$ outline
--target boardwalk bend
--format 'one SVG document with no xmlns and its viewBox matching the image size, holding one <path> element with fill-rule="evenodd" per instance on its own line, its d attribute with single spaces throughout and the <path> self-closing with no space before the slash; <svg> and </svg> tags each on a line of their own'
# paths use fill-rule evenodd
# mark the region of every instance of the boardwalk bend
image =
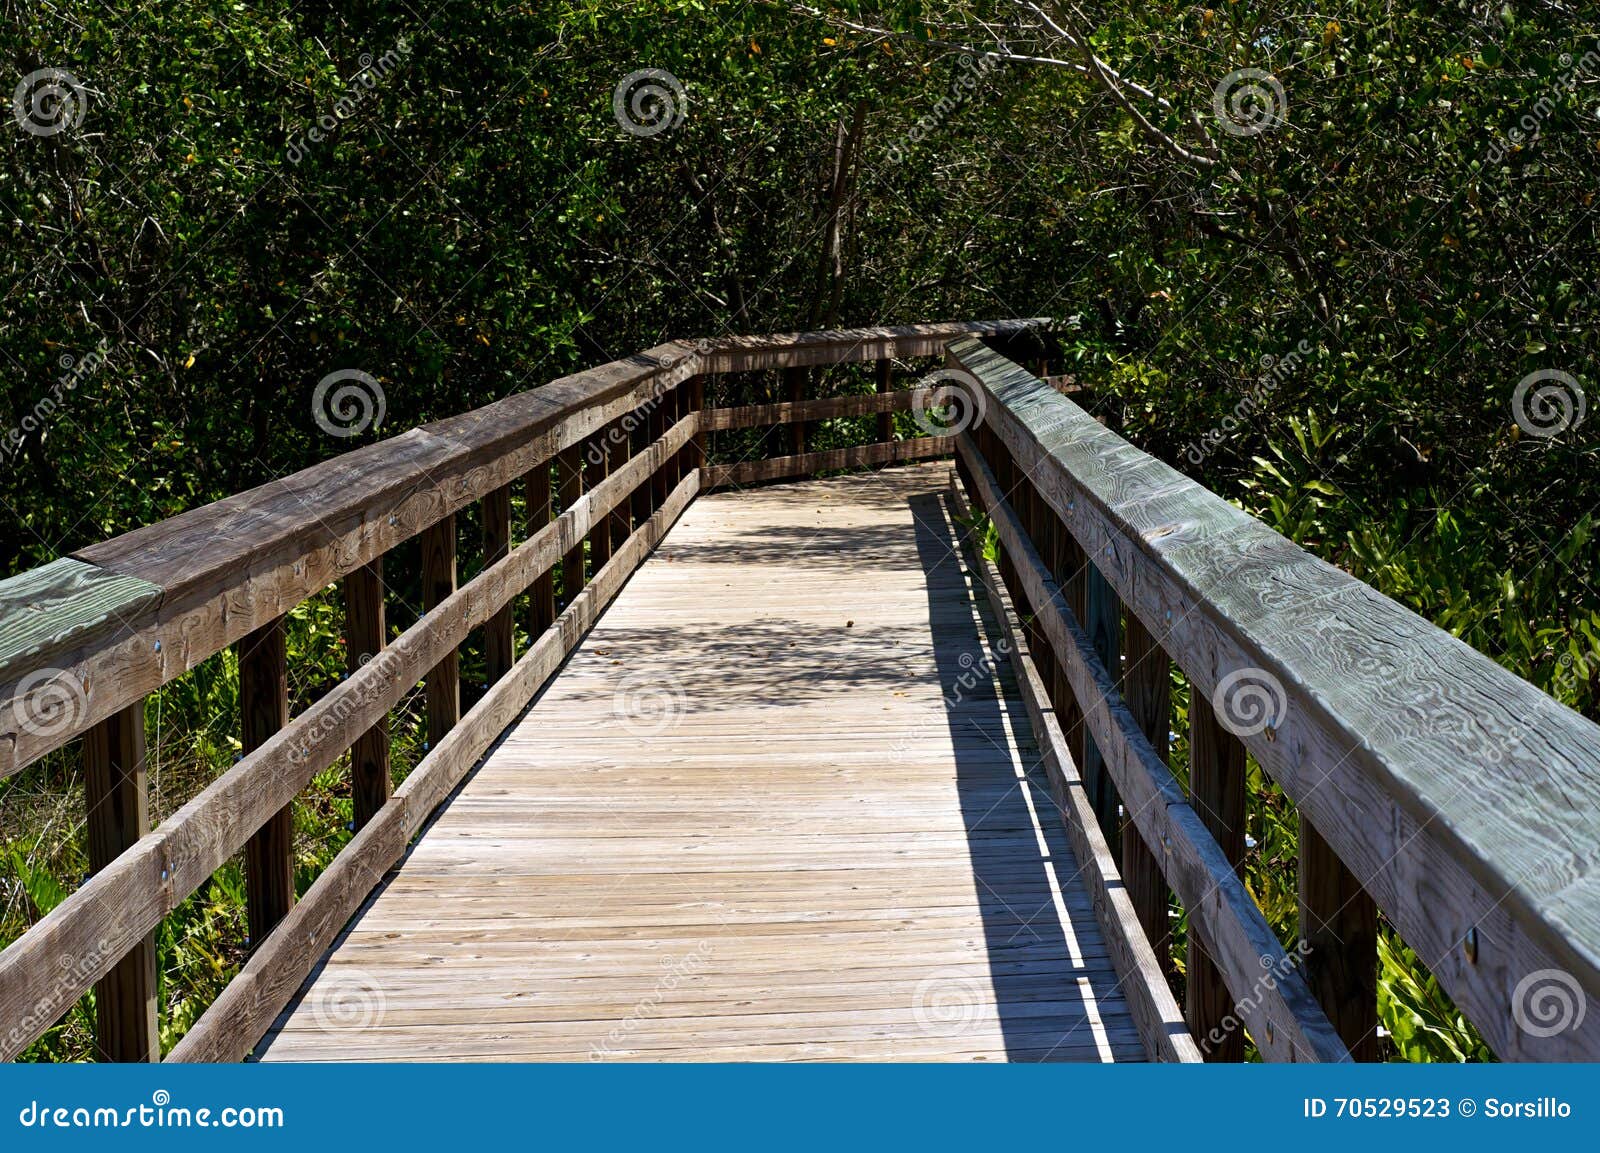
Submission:
<svg viewBox="0 0 1600 1153">
<path fill-rule="evenodd" d="M 1600 728 L 1110 432 L 1039 375 L 1044 321 L 940 324 L 668 344 L 381 442 L 0 582 L 0 777 L 72 741 L 82 746 L 92 876 L 0 955 L 0 1054 L 12 1058 L 94 987 L 100 1048 L 108 1060 L 158 1060 L 154 932 L 235 853 L 245 853 L 251 956 L 166 1060 L 1205 1060 L 1271 1059 L 1338 1062 L 1375 1056 L 1378 916 L 1412 947 L 1501 1059 L 1600 1059 Z M 243 759 L 153 830 L 146 797 L 144 697 L 230 645 L 238 649 Z M 1240 877 L 1249 759 L 1299 808 L 1299 940 L 1279 941 Z M 342 585 L 350 675 L 296 717 L 289 717 L 283 616 L 332 584 Z M 347 764 L 358 832 L 296 901 L 289 804 L 316 774 Z M 384 554 L 419 538 L 424 612 L 398 634 L 385 625 Z M 420 683 L 426 687 L 427 756 L 392 788 L 387 715 Z M 720 377 L 779 372 L 781 403 L 717 408 Z M 808 399 L 814 366 L 877 366 L 862 392 Z M 491 683 L 463 712 L 457 648 L 476 631 Z M 456 515 L 478 503 L 483 568 L 458 582 Z M 717 438 L 778 425 L 785 455 L 739 460 Z M 1175 670 L 1187 698 L 1186 788 L 1169 766 Z M 872 444 L 814 450 L 816 424 L 844 417 L 877 434 Z M 1169 937 L 1180 909 L 1188 940 L 1179 975 Z"/>
</svg>

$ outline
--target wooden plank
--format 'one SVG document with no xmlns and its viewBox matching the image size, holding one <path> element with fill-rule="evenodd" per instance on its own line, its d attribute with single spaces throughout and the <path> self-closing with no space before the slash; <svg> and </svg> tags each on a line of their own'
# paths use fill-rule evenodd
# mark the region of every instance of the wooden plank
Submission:
<svg viewBox="0 0 1600 1153">
<path fill-rule="evenodd" d="M 1024 631 L 997 571 L 969 543 L 968 560 L 990 598 L 1008 644 L 1008 655 L 1017 677 L 1050 778 L 1053 797 L 1094 896 L 1094 909 L 1144 1046 L 1156 1060 L 1197 1063 L 1202 1056 L 1167 983 L 1164 965 L 1145 930 L 1129 892 L 1122 880 L 1085 782 L 1076 769 Z M 952 499 L 958 515 L 967 516 L 972 512 L 964 493 L 952 483 Z"/>
<path fill-rule="evenodd" d="M 805 399 L 811 373 L 804 367 L 787 367 L 782 372 L 784 391 L 791 406 L 800 405 Z M 803 419 L 790 421 L 787 425 L 789 456 L 803 456 L 806 452 L 808 425 Z"/>
<path fill-rule="evenodd" d="M 697 473 L 686 480 L 663 510 L 632 537 L 561 617 L 559 627 L 544 631 L 505 677 L 496 680 L 458 726 L 422 760 L 393 799 L 331 862 L 290 916 L 289 922 L 260 949 L 165 1059 L 176 1062 L 230 1062 L 244 1059 L 357 909 L 406 850 L 411 838 L 504 728 L 508 717 L 520 712 L 555 671 L 634 570 L 690 502 L 698 486 Z"/>
<path fill-rule="evenodd" d="M 266 744 L 269 739 L 289 724 L 289 713 L 285 617 L 280 617 L 247 636 L 238 646 L 241 749 L 245 756 Z M 256 948 L 287 913 L 295 898 L 292 803 L 272 814 L 246 843 L 245 854 L 247 927 L 251 949 Z"/>
<path fill-rule="evenodd" d="M 1135 614 L 1126 613 L 1122 691 L 1127 706 L 1156 755 L 1164 763 L 1168 762 L 1169 739 L 1172 723 L 1171 698 L 1171 661 Z M 1171 948 L 1169 914 L 1170 894 L 1156 858 L 1140 835 L 1136 823 L 1124 816 L 1121 838 L 1121 872 L 1137 915 L 1169 981 L 1175 974 Z"/>
<path fill-rule="evenodd" d="M 898 399 L 893 386 L 893 360 L 886 357 L 878 360 L 876 364 L 876 387 L 879 403 L 884 403 L 886 399 Z M 894 421 L 892 413 L 895 409 L 879 409 L 877 423 L 877 438 L 879 442 L 890 442 L 894 440 Z"/>
<path fill-rule="evenodd" d="M 976 344 L 956 343 L 951 354 L 985 390 L 986 421 L 1037 478 L 1049 503 L 1096 557 L 1113 548 L 1103 570 L 1125 604 L 1152 628 L 1202 696 L 1257 669 L 1273 705 L 1263 725 L 1243 737 L 1250 752 L 1308 818 L 1502 1059 L 1600 1059 L 1600 1013 L 1588 1013 L 1560 1031 L 1522 1029 L 1525 1011 L 1513 997 L 1552 970 L 1568 975 L 1592 1001 L 1600 994 L 1600 729 L 1446 633 L 1300 548 L 1110 432 L 1066 398 Z"/>
<path fill-rule="evenodd" d="M 609 469 L 608 428 L 591 440 L 584 450 L 584 488 L 592 488 L 605 479 Z M 612 551 L 611 524 L 608 518 L 593 528 L 588 538 L 589 566 L 596 571 L 609 561 Z"/>
<path fill-rule="evenodd" d="M 857 446 L 811 453 L 798 457 L 790 456 L 711 467 L 708 488 L 754 484 L 798 476 L 808 476 L 822 471 L 924 460 L 949 455 L 953 450 L 953 440 L 947 437 L 925 437 L 884 444 Z"/>
<path fill-rule="evenodd" d="M 49 664 L 54 657 L 102 638 L 159 601 L 162 589 L 142 580 L 106 571 L 72 558 L 61 558 L 0 582 L 0 685 L 9 684 Z"/>
<path fill-rule="evenodd" d="M 879 414 L 879 440 L 892 440 L 892 412 L 911 410 L 918 397 L 928 396 L 930 389 L 915 389 L 843 396 L 705 410 L 708 429 L 735 429 L 864 415 Z M 884 420 L 889 420 L 890 436 L 882 436 Z"/>
<path fill-rule="evenodd" d="M 512 487 L 507 485 L 490 493 L 482 502 L 483 532 L 483 566 L 488 569 L 510 554 Z M 500 679 L 514 662 L 513 607 L 509 604 L 493 615 L 484 627 L 483 639 L 487 681 L 491 684 Z"/>
<path fill-rule="evenodd" d="M 1102 664 L 1108 669 L 1120 669 L 1121 607 L 1115 593 L 1092 562 L 1083 567 L 1084 611 L 1081 621 Z M 1118 811 L 1122 806 L 1114 783 L 1104 766 L 1104 758 L 1090 735 L 1084 733 L 1084 776 L 1090 787 L 1102 828 L 1108 840 L 1120 837 L 1122 821 Z M 1030 486 L 1028 491 L 1036 495 L 1037 491 Z"/>
<path fill-rule="evenodd" d="M 1372 1062 L 1381 1058 L 1378 1034 L 1377 998 L 1378 994 L 1377 908 L 1310 821 L 1300 816 L 1298 840 L 1299 858 L 1298 876 L 1299 914 L 1307 981 L 1357 1061 Z"/>
<path fill-rule="evenodd" d="M 1190 803 L 1236 873 L 1242 877 L 1247 799 L 1245 778 L 1246 762 L 1244 745 L 1220 724 L 1210 703 L 1201 695 L 1191 693 L 1189 707 Z M 1186 1012 L 1190 1025 L 1209 1061 L 1239 1063 L 1245 1058 L 1244 1032 L 1235 1024 L 1234 999 L 1222 969 L 1198 936 L 1190 935 L 1186 976 Z"/>
<path fill-rule="evenodd" d="M 952 341 L 965 337 L 985 337 L 1011 334 L 1050 325 L 1049 318 L 980 322 L 946 322 L 863 329 L 721 338 L 698 344 L 697 370 L 706 374 L 760 371 L 815 365 L 868 362 L 890 357 L 902 360 L 941 355 Z"/>
<path fill-rule="evenodd" d="M 704 469 L 709 464 L 709 432 L 711 428 L 705 403 L 706 391 L 706 378 L 702 375 L 696 375 L 687 384 L 689 411 L 697 415 L 698 430 L 685 459 L 686 468 L 690 470 Z"/>
<path fill-rule="evenodd" d="M 453 514 L 429 527 L 421 536 L 423 605 L 425 614 L 430 614 L 454 594 L 457 587 L 457 539 L 455 518 Z M 428 740 L 430 747 L 438 744 L 460 718 L 459 652 L 455 646 L 451 646 L 438 663 L 427 672 L 425 688 Z"/>
<path fill-rule="evenodd" d="M 387 640 L 383 559 L 379 557 L 344 577 L 343 584 L 346 618 L 347 675 L 353 675 L 382 652 Z M 389 723 L 386 714 L 377 718 L 372 725 L 357 738 L 351 749 L 351 781 L 354 829 L 361 830 L 386 803 L 391 791 Z"/>
<path fill-rule="evenodd" d="M 973 494 L 994 524 L 1004 550 L 1011 555 L 1028 602 L 1067 671 L 1090 731 L 1146 844 L 1162 846 L 1161 864 L 1168 883 L 1188 910 L 1190 933 L 1199 934 L 1234 996 L 1234 1013 L 1244 1022 L 1266 1060 L 1346 1061 L 1350 1056 L 1229 861 L 1127 709 L 1114 680 L 1068 608 L 1064 596 L 1028 540 L 988 466 L 966 433 L 957 438 L 958 447 L 977 486 Z"/>
<path fill-rule="evenodd" d="M 515 550 L 496 568 L 480 573 L 339 686 L 306 709 L 293 724 L 237 763 L 154 831 L 137 842 L 0 953 L 0 1018 L 26 1024 L 0 1036 L 0 1060 L 9 1059 L 52 1023 L 30 1011 L 46 988 L 73 999 L 101 976 L 245 843 L 251 833 L 331 764 L 470 633 L 546 569 L 616 503 L 694 433 L 693 419 L 679 423 L 668 436 Z M 64 954 L 85 959 L 66 980 L 60 975 L 57 959 Z"/>
<path fill-rule="evenodd" d="M 607 474 L 623 466 L 632 456 L 630 426 L 632 418 L 630 414 L 611 427 L 606 441 L 607 463 Z M 612 554 L 623 548 L 634 527 L 631 512 L 631 500 L 624 500 L 613 508 L 608 518 Z"/>
<path fill-rule="evenodd" d="M 120 854 L 149 831 L 144 705 L 142 701 L 97 724 L 85 737 L 83 748 L 88 850 L 91 874 L 101 874 L 114 865 Z M 100 963 L 105 975 L 95 983 L 98 1059 L 115 1062 L 147 1062 L 159 1059 L 155 934 L 152 929 L 127 942 L 109 943 L 102 938 L 85 953 L 61 953 L 75 966 L 91 958 Z M 35 1034 L 47 1027 L 76 999 L 77 988 L 70 992 L 57 986 L 52 1011 L 37 1015 L 33 999 L 3 1018 L 9 1021 L 27 1017 Z"/>
<path fill-rule="evenodd" d="M 550 466 L 547 462 L 539 465 L 528 473 L 524 479 L 527 526 L 527 536 L 532 538 L 552 522 L 552 492 Z M 526 628 L 530 641 L 538 636 L 553 623 L 556 617 L 556 607 L 553 571 L 544 571 L 536 577 L 528 594 Z"/>
<path fill-rule="evenodd" d="M 563 512 L 577 504 L 583 493 L 583 464 L 581 447 L 575 446 L 559 456 L 557 466 L 557 486 L 560 505 Z M 558 602 L 563 609 L 571 603 L 584 584 L 585 574 L 583 540 L 575 540 L 563 556 L 561 564 L 561 590 Z"/>
</svg>

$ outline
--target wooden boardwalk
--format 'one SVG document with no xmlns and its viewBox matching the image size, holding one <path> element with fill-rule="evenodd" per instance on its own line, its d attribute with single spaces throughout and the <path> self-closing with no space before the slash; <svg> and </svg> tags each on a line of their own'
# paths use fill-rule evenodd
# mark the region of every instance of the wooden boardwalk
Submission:
<svg viewBox="0 0 1600 1153">
<path fill-rule="evenodd" d="M 978 602 L 954 547 L 942 464 L 708 496 L 696 501 L 531 708 L 509 730 L 373 896 L 257 1049 L 263 1060 L 1138 1060 L 1145 1059 L 1048 790 L 1010 672 L 982 639 Z"/>
</svg>

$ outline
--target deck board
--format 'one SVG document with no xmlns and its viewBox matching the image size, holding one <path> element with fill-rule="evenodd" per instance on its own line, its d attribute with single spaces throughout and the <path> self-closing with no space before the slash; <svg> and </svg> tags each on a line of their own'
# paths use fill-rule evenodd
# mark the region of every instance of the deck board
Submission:
<svg viewBox="0 0 1600 1153">
<path fill-rule="evenodd" d="M 1141 1060 L 1145 1058 L 1044 780 L 1023 709 L 1003 660 L 992 657 L 941 495 L 949 465 L 931 465 L 707 496 L 694 503 L 541 696 L 499 742 L 344 933 L 258 1048 L 261 1060 Z"/>
</svg>

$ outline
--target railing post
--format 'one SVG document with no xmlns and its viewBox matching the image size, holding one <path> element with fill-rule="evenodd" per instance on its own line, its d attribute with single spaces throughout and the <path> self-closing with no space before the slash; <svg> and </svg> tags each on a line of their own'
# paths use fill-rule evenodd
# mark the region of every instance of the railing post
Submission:
<svg viewBox="0 0 1600 1153">
<path fill-rule="evenodd" d="M 1377 1005 L 1377 911 L 1373 900 L 1304 815 L 1299 816 L 1299 917 L 1302 937 L 1307 947 L 1303 968 L 1308 983 L 1355 1060 L 1369 1062 L 1379 1060 Z"/>
<path fill-rule="evenodd" d="M 887 395 L 893 391 L 893 361 L 889 358 L 881 358 L 876 363 L 876 392 L 881 395 Z M 890 442 L 894 440 L 894 414 L 885 410 L 877 415 L 877 441 L 882 442 Z"/>
<path fill-rule="evenodd" d="M 687 449 L 685 475 L 691 470 L 706 468 L 709 460 L 708 433 L 702 429 L 697 430 Z M 687 413 L 701 414 L 705 408 L 706 377 L 698 374 L 687 383 Z"/>
<path fill-rule="evenodd" d="M 607 440 L 608 472 L 616 472 L 626 465 L 631 453 L 631 416 L 623 416 L 613 427 L 611 435 Z M 631 518 L 631 499 L 626 496 L 615 505 L 607 516 L 612 554 L 623 548 L 632 531 Z"/>
<path fill-rule="evenodd" d="M 424 611 L 432 611 L 456 590 L 457 546 L 455 515 L 450 514 L 424 531 L 421 538 Z M 426 702 L 429 748 L 435 748 L 460 718 L 459 653 L 452 649 L 426 677 Z"/>
<path fill-rule="evenodd" d="M 630 434 L 630 456 L 636 457 L 648 451 L 656 421 L 656 408 L 665 400 L 657 390 L 646 405 L 635 411 L 633 427 Z M 647 522 L 652 514 L 653 477 L 646 479 L 634 488 L 629 501 L 632 523 L 636 525 L 642 525 Z"/>
<path fill-rule="evenodd" d="M 486 570 L 509 555 L 511 535 L 511 485 L 506 485 L 484 496 L 482 504 L 484 566 Z M 487 680 L 491 685 L 501 679 L 514 663 L 514 637 L 512 608 L 509 603 L 485 623 L 483 635 Z"/>
<path fill-rule="evenodd" d="M 142 698 L 88 730 L 83 743 L 89 862 L 92 873 L 101 871 L 149 831 L 144 706 Z M 159 1060 L 155 934 L 149 934 L 96 984 L 97 1048 L 101 1061 L 142 1062 Z"/>
<path fill-rule="evenodd" d="M 609 444 L 613 426 L 607 425 L 597 432 L 588 442 L 585 453 L 585 490 L 593 490 L 608 476 L 609 458 Z M 597 573 L 611 557 L 611 527 L 609 514 L 598 518 L 593 525 L 588 536 L 590 559 L 593 571 Z"/>
<path fill-rule="evenodd" d="M 807 389 L 808 370 L 803 367 L 791 367 L 783 370 L 786 398 L 794 404 L 804 400 Z M 805 422 L 795 421 L 789 423 L 790 455 L 802 455 L 806 452 L 807 430 Z"/>
<path fill-rule="evenodd" d="M 563 514 L 575 506 L 583 492 L 583 445 L 579 443 L 561 451 L 557 458 L 557 483 L 560 508 Z M 562 583 L 560 606 L 565 609 L 584 587 L 584 538 L 575 536 L 571 547 L 563 555 L 561 563 Z"/>
<path fill-rule="evenodd" d="M 1189 707 L 1190 734 L 1190 798 L 1192 806 L 1237 871 L 1243 859 L 1246 808 L 1245 749 L 1241 741 L 1219 723 L 1210 701 L 1192 686 Z M 1186 982 L 1186 1018 L 1208 1061 L 1237 1062 L 1244 1060 L 1244 1035 L 1239 1027 L 1228 1028 L 1224 1022 L 1233 1015 L 1235 1006 L 1220 971 L 1200 943 L 1191 918 L 1189 934 Z"/>
<path fill-rule="evenodd" d="M 285 617 L 279 617 L 247 635 L 238 644 L 242 752 L 248 755 L 289 724 Z M 255 950 L 289 911 L 294 898 L 292 807 L 287 805 L 274 814 L 247 842 L 245 855 L 247 923 L 251 950 Z"/>
<path fill-rule="evenodd" d="M 386 643 L 386 622 L 382 555 L 347 575 L 343 582 L 346 610 L 347 671 L 352 674 L 381 653 Z M 386 716 L 357 738 L 351 750 L 351 781 L 354 829 L 360 831 L 387 802 L 391 793 L 388 720 Z"/>
<path fill-rule="evenodd" d="M 647 447 L 660 439 L 674 422 L 672 414 L 675 409 L 678 393 L 675 387 L 661 394 L 651 415 L 651 432 Z M 651 475 L 650 488 L 651 493 L 650 508 L 651 515 L 664 505 L 671 491 L 671 484 L 668 470 L 671 466 L 671 459 L 660 462 Z"/>
<path fill-rule="evenodd" d="M 551 522 L 551 489 L 550 462 L 546 459 L 525 476 L 526 529 L 529 539 Z M 553 568 L 549 568 L 539 575 L 530 587 L 526 627 L 531 643 L 550 627 L 556 617 Z"/>
<path fill-rule="evenodd" d="M 1171 660 L 1151 636 L 1132 609 L 1126 611 L 1123 638 L 1125 660 L 1122 689 L 1127 706 L 1162 763 L 1167 763 L 1170 749 L 1171 703 Z M 1169 891 L 1156 857 L 1141 836 L 1130 813 L 1123 814 L 1121 841 L 1121 869 L 1124 883 L 1138 918 L 1169 981 L 1174 975 L 1169 918 Z"/>
<path fill-rule="evenodd" d="M 1094 563 L 1089 562 L 1083 568 L 1083 613 L 1081 623 L 1106 669 L 1115 676 L 1120 666 L 1120 644 L 1121 606 L 1115 592 Z M 1101 753 L 1083 726 L 1083 775 L 1108 844 L 1116 844 L 1120 836 L 1119 801 L 1114 783 Z"/>
</svg>

